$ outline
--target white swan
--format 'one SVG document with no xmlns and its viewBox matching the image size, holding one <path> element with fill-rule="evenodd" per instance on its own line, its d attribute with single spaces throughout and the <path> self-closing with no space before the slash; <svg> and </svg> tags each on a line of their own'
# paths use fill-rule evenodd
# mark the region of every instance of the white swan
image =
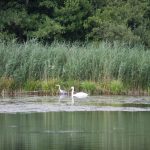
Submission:
<svg viewBox="0 0 150 150">
<path fill-rule="evenodd" d="M 59 87 L 59 93 L 62 94 L 68 94 L 67 91 L 61 89 L 60 86 L 61 85 L 55 85 Z"/>
<path fill-rule="evenodd" d="M 84 98 L 88 96 L 88 94 L 83 92 L 79 92 L 75 94 L 74 93 L 74 87 L 73 86 L 71 87 L 72 91 L 71 94 L 72 98 L 75 97 L 80 98 Z"/>
</svg>

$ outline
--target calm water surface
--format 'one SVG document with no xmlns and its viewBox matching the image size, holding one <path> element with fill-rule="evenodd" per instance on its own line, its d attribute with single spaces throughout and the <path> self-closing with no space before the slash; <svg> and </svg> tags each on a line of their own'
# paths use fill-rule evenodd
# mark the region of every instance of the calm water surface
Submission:
<svg viewBox="0 0 150 150">
<path fill-rule="evenodd" d="M 8 98 L 4 99 L 0 99 L 0 150 L 102 150 L 100 149 L 109 150 L 150 150 L 150 116 L 149 105 L 150 101 L 149 97 L 140 98 L 124 97 L 126 98 L 116 97 L 111 98 L 109 97 L 92 97 L 92 98 L 80 101 L 81 100 L 76 99 L 74 104 L 71 103 L 70 98 L 61 99 L 61 100 L 55 97 L 51 98 L 32 97 L 30 98 L 18 98 L 12 99 Z"/>
</svg>

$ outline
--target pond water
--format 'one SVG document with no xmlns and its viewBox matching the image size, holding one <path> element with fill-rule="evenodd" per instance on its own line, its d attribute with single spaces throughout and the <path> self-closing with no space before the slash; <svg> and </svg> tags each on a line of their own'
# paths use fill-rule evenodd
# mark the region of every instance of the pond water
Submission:
<svg viewBox="0 0 150 150">
<path fill-rule="evenodd" d="M 113 96 L 115 97 L 95 96 L 84 99 L 74 99 L 74 103 L 70 97 L 36 97 L 38 96 L 31 97 L 25 96 L 27 97 L 3 98 L 0 99 L 0 150 L 70 150 L 97 150 L 101 149 L 108 150 L 149 150 L 150 148 L 150 97 L 123 97 Z"/>
</svg>

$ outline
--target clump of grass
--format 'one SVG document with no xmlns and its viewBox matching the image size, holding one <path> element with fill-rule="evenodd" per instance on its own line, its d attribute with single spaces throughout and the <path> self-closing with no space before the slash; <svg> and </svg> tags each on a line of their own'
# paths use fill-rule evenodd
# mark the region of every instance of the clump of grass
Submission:
<svg viewBox="0 0 150 150">
<path fill-rule="evenodd" d="M 150 87 L 148 87 L 148 95 L 150 95 Z"/>
<path fill-rule="evenodd" d="M 41 81 L 42 90 L 44 91 L 48 91 L 48 92 L 52 94 L 50 95 L 56 95 L 58 92 L 58 87 L 55 86 L 59 83 L 59 80 L 55 79 L 50 79 L 52 80 L 47 80 Z"/>
<path fill-rule="evenodd" d="M 49 85 L 47 81 L 43 81 L 42 83 L 41 81 L 42 90 L 45 90 L 43 91 L 48 90 L 49 90 L 51 85 Z"/>
<path fill-rule="evenodd" d="M 124 88 L 123 84 L 121 80 L 112 80 L 110 83 L 110 92 L 113 94 L 119 94 L 123 93 L 124 89 Z"/>
<path fill-rule="evenodd" d="M 106 77 L 102 79 L 100 83 L 100 87 L 102 90 L 102 94 L 106 94 L 106 95 L 110 94 L 110 85 L 111 79 L 108 77 Z"/>
<path fill-rule="evenodd" d="M 68 81 L 63 81 L 62 80 L 61 85 L 63 85 L 64 88 L 68 91 L 70 91 L 72 86 L 74 86 L 76 91 L 79 91 L 80 89 L 80 81 L 78 80 L 66 80 Z"/>
<path fill-rule="evenodd" d="M 15 84 L 15 81 L 13 79 L 9 78 L 2 77 L 1 79 L 0 77 L 0 91 L 2 91 L 4 89 L 10 91 L 8 90 L 12 90 L 15 88 L 13 88 Z"/>
<path fill-rule="evenodd" d="M 38 79 L 37 81 L 31 80 L 27 80 L 27 81 L 24 85 L 24 90 L 29 91 L 34 91 L 41 90 L 41 83 Z"/>
<path fill-rule="evenodd" d="M 84 90 L 91 94 L 94 94 L 96 91 L 97 86 L 95 82 L 89 81 L 85 81 L 83 82 L 82 82 L 80 86 L 81 90 Z"/>
<path fill-rule="evenodd" d="M 56 79 L 50 79 L 48 80 L 27 80 L 27 81 L 24 85 L 24 90 L 27 91 L 44 91 L 42 92 L 46 91 L 44 92 L 48 91 L 51 95 L 55 95 L 57 93 L 57 89 L 56 84 L 57 84 L 60 82 Z"/>
</svg>

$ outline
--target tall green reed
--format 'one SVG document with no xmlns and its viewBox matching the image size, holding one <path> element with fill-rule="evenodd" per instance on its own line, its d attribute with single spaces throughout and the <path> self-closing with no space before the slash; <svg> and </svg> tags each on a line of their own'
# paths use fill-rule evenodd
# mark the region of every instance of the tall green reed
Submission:
<svg viewBox="0 0 150 150">
<path fill-rule="evenodd" d="M 66 81 L 67 80 L 86 80 L 102 82 L 108 80 L 108 82 L 112 80 L 120 80 L 124 85 L 128 85 L 132 88 L 146 88 L 150 86 L 150 50 L 144 50 L 144 47 L 140 46 L 130 48 L 124 45 L 114 44 L 113 46 L 106 42 L 96 43 L 98 44 L 91 43 L 83 45 L 79 43 L 73 43 L 59 42 L 55 41 L 50 45 L 44 45 L 40 43 L 35 40 L 30 40 L 25 43 L 21 44 L 14 41 L 10 41 L 9 43 L 0 42 L 0 77 L 11 78 L 15 80 L 18 84 L 22 84 L 29 80 L 41 80 L 58 79 Z"/>
</svg>

